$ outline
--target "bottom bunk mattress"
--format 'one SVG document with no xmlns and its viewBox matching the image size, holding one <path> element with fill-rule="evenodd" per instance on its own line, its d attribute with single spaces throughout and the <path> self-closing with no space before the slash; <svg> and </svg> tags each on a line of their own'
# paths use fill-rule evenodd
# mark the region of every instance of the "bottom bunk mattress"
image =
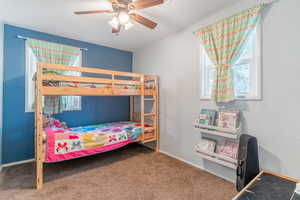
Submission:
<svg viewBox="0 0 300 200">
<path fill-rule="evenodd" d="M 45 129 L 46 137 L 45 162 L 57 162 L 61 161 L 85 156 L 95 154 L 112 150 L 118 148 L 122 147 L 132 142 L 140 136 L 141 132 L 141 124 L 133 122 L 117 122 L 113 123 L 109 123 L 64 129 L 58 128 L 49 128 Z"/>
</svg>

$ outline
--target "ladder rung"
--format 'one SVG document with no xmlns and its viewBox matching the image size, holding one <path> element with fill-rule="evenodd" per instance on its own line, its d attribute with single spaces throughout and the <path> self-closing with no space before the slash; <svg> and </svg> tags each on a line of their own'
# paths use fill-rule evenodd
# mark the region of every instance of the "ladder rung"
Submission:
<svg viewBox="0 0 300 200">
<path fill-rule="evenodd" d="M 145 139 L 144 142 L 145 143 L 155 141 L 157 140 L 156 137 L 152 137 L 154 138 Z"/>
<path fill-rule="evenodd" d="M 155 116 L 157 114 L 153 113 L 148 113 L 143 115 L 146 117 L 149 116 Z"/>
<path fill-rule="evenodd" d="M 144 127 L 144 132 L 150 132 L 154 131 L 155 128 L 153 127 L 146 127 L 145 129 Z"/>
<path fill-rule="evenodd" d="M 146 98 L 143 100 L 148 101 L 155 101 L 155 99 L 153 98 Z"/>
</svg>

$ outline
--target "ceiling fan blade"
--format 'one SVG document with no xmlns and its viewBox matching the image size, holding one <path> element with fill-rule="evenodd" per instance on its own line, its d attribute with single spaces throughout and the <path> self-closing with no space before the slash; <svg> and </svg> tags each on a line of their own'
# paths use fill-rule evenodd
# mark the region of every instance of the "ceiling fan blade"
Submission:
<svg viewBox="0 0 300 200">
<path fill-rule="evenodd" d="M 93 10 L 89 11 L 78 11 L 73 13 L 78 15 L 82 14 L 89 14 L 104 13 L 110 13 L 114 11 L 108 10 Z"/>
<path fill-rule="evenodd" d="M 164 3 L 164 0 L 137 0 L 133 2 L 129 5 L 129 9 L 134 10 L 138 10 L 147 8 L 162 4 Z"/>
<path fill-rule="evenodd" d="M 154 29 L 157 25 L 158 24 L 138 14 L 134 13 L 133 13 L 131 14 L 130 15 L 131 19 L 151 29 Z"/>
<path fill-rule="evenodd" d="M 111 3 L 119 3 L 118 0 L 107 0 Z"/>
</svg>

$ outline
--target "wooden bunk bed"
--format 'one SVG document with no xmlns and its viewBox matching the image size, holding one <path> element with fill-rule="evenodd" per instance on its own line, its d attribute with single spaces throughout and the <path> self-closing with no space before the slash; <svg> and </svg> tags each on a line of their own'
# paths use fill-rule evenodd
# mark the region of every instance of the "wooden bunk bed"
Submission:
<svg viewBox="0 0 300 200">
<path fill-rule="evenodd" d="M 117 71 L 105 70 L 96 68 L 78 67 L 72 67 L 63 65 L 42 63 L 38 63 L 36 77 L 36 100 L 35 123 L 36 135 L 35 133 L 36 169 L 36 188 L 40 190 L 43 186 L 43 163 L 45 163 L 45 150 L 43 150 L 43 136 L 44 132 L 43 125 L 43 96 L 126 96 L 130 96 L 130 120 L 133 121 L 138 120 L 141 125 L 141 132 L 138 138 L 133 141 L 138 142 L 142 144 L 150 142 L 155 142 L 155 150 L 159 152 L 158 99 L 159 101 L 158 88 L 158 77 L 156 76 L 133 73 Z M 64 84 L 64 85 L 49 86 L 43 83 L 53 81 L 66 83 L 87 84 L 103 84 L 106 86 L 101 88 L 75 87 Z M 56 75 L 44 73 L 44 70 L 73 71 L 82 73 L 82 76 L 76 76 Z M 145 113 L 145 101 L 149 101 L 153 102 L 151 112 Z M 135 112 L 135 97 L 140 96 L 139 112 Z M 154 87 L 145 87 L 147 82 L 152 82 Z M 146 121 L 150 121 L 151 126 L 145 127 Z M 93 74 L 94 76 L 86 76 L 86 74 Z"/>
</svg>

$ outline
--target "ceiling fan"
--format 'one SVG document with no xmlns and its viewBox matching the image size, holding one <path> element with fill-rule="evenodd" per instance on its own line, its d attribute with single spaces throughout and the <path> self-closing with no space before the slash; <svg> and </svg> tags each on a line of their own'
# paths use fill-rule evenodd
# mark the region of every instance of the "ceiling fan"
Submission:
<svg viewBox="0 0 300 200">
<path fill-rule="evenodd" d="M 136 1 L 130 0 L 108 0 L 112 5 L 112 10 L 99 10 L 83 11 L 73 12 L 78 15 L 83 14 L 109 13 L 113 13 L 114 17 L 109 22 L 109 23 L 112 27 L 112 33 L 119 33 L 123 27 L 126 30 L 130 29 L 133 25 L 132 21 L 135 21 L 151 29 L 153 29 L 158 25 L 155 22 L 140 15 L 135 12 L 136 10 L 140 10 L 158 5 L 163 4 L 165 0 L 134 0 Z"/>
</svg>

